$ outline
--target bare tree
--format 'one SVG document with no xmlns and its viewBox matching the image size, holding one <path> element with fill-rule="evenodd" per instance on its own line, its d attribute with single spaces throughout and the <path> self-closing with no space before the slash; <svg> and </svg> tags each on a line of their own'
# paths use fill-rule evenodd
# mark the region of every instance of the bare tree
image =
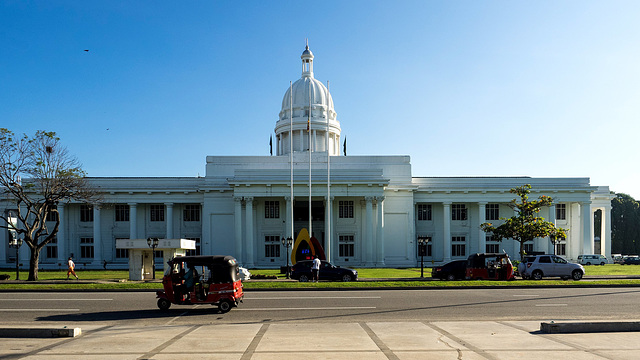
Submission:
<svg viewBox="0 0 640 360">
<path fill-rule="evenodd" d="M 40 251 L 56 237 L 60 224 L 57 206 L 60 202 L 76 201 L 84 203 L 94 203 L 100 200 L 97 191 L 90 186 L 86 180 L 85 174 L 76 158 L 70 155 L 66 148 L 62 146 L 55 132 L 37 131 L 33 137 L 26 135 L 17 138 L 9 129 L 0 128 L 0 192 L 6 201 L 15 206 L 14 215 L 18 223 L 11 223 L 8 212 L 0 213 L 0 228 L 6 228 L 13 234 L 23 240 L 30 250 L 29 272 L 28 281 L 38 280 L 38 271 Z"/>
</svg>

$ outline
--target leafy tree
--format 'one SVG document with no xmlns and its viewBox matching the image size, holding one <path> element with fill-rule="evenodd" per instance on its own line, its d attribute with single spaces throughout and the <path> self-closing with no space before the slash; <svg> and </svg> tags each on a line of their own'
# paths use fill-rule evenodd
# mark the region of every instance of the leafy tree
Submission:
<svg viewBox="0 0 640 360">
<path fill-rule="evenodd" d="M 537 216 L 543 206 L 549 206 L 554 202 L 551 197 L 543 195 L 536 200 L 528 201 L 528 194 L 530 193 L 531 185 L 527 184 L 522 186 L 510 189 L 510 192 L 520 196 L 520 203 L 515 198 L 507 205 L 517 212 L 510 218 L 499 218 L 506 221 L 503 224 L 496 227 L 489 223 L 484 223 L 480 225 L 481 229 L 488 233 L 492 233 L 492 238 L 495 242 L 510 238 L 520 243 L 520 255 L 522 260 L 524 256 L 524 243 L 539 238 L 549 237 L 554 245 L 559 241 L 566 238 L 566 229 L 558 228 L 552 223 L 547 221 L 543 218 Z"/>
<path fill-rule="evenodd" d="M 640 203 L 630 196 L 622 193 L 617 193 L 616 196 L 612 201 L 611 219 L 612 233 L 612 252 L 623 254 L 640 254 Z"/>
<path fill-rule="evenodd" d="M 10 232 L 23 240 L 30 250 L 29 270 L 28 281 L 37 281 L 40 251 L 56 237 L 60 224 L 60 219 L 57 208 L 59 201 L 95 202 L 99 200 L 96 192 L 86 183 L 85 174 L 75 157 L 70 156 L 66 148 L 62 146 L 55 132 L 37 131 L 33 137 L 26 136 L 16 137 L 14 133 L 4 128 L 0 128 L 0 193 L 7 202 L 15 204 L 14 216 L 18 222 L 14 224 L 9 221 L 7 212 L 0 214 L 0 228 L 8 228 Z"/>
</svg>

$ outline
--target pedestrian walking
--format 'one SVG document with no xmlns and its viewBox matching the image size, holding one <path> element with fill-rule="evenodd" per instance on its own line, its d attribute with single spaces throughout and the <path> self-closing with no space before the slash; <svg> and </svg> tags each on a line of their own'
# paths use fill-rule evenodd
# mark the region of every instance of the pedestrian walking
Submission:
<svg viewBox="0 0 640 360">
<path fill-rule="evenodd" d="M 321 262 L 317 255 L 315 255 L 313 260 L 312 267 L 312 278 L 313 282 L 318 282 L 319 278 L 319 273 Z"/>
<path fill-rule="evenodd" d="M 75 276 L 77 280 L 79 279 L 74 270 L 75 268 L 75 264 L 72 259 L 72 257 L 69 257 L 68 261 L 68 265 L 67 280 L 69 280 L 69 276 L 71 275 Z"/>
</svg>

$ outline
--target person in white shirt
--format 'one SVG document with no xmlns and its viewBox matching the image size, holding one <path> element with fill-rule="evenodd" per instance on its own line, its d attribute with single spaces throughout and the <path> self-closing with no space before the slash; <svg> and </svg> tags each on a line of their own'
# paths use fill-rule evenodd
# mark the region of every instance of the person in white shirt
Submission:
<svg viewBox="0 0 640 360">
<path fill-rule="evenodd" d="M 315 255 L 312 264 L 312 278 L 313 282 L 318 282 L 319 278 L 319 273 L 321 262 L 317 255 Z"/>
<path fill-rule="evenodd" d="M 69 257 L 68 261 L 68 265 L 67 280 L 69 280 L 69 276 L 72 275 L 74 275 L 78 280 L 78 277 L 75 272 L 74 270 L 75 268 L 75 264 L 72 259 L 72 257 Z"/>
</svg>

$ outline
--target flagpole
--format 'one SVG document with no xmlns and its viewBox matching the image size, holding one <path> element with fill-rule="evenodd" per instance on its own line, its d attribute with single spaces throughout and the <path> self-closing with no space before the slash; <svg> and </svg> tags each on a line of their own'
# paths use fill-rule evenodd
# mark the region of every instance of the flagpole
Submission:
<svg viewBox="0 0 640 360">
<path fill-rule="evenodd" d="M 327 81 L 327 97 L 326 95 L 327 105 L 326 113 L 327 119 L 326 139 L 327 161 L 327 200 L 326 205 L 327 217 L 327 231 L 326 238 L 327 240 L 325 245 L 326 249 L 326 259 L 329 263 L 331 260 L 331 207 L 330 184 L 330 127 L 329 123 L 330 119 L 330 105 L 329 100 L 330 96 L 329 85 L 329 81 Z"/>
<path fill-rule="evenodd" d="M 294 204 L 293 191 L 293 144 L 292 133 L 293 135 L 292 126 L 292 108 L 293 110 L 292 103 L 292 83 L 290 80 L 290 128 L 289 132 L 290 146 L 290 190 L 291 214 L 290 237 L 293 238 L 294 234 L 294 213 L 293 208 Z"/>
<path fill-rule="evenodd" d="M 312 226 L 312 206 L 311 202 L 312 198 L 311 167 L 311 149 L 312 151 L 311 138 L 310 124 L 311 114 L 311 107 L 312 102 L 311 97 L 311 76 L 309 79 L 309 101 L 308 122 L 307 129 L 308 133 L 309 169 L 309 197 L 308 201 L 309 201 L 308 207 L 309 225 L 309 238 L 313 237 Z"/>
</svg>

